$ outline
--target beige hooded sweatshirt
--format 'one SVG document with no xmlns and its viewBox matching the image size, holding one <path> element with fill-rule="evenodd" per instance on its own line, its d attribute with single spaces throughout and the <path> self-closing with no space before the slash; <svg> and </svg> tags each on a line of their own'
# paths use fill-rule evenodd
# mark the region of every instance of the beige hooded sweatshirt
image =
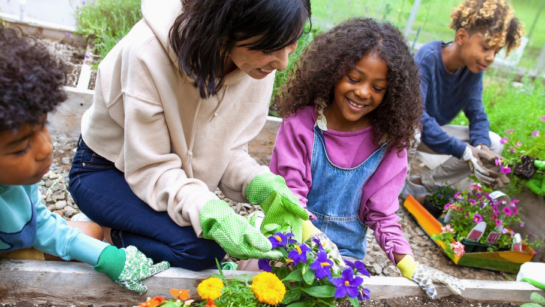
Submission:
<svg viewBox="0 0 545 307">
<path fill-rule="evenodd" d="M 192 225 L 198 236 L 203 236 L 200 221 L 200 211 L 207 201 L 218 198 L 214 192 L 218 186 L 228 198 L 238 201 L 246 201 L 245 190 L 250 181 L 257 175 L 269 171 L 268 167 L 260 166 L 248 153 L 248 142 L 256 136 L 265 124 L 274 81 L 274 73 L 261 80 L 253 79 L 239 69 L 226 76 L 225 84 L 218 94 L 208 99 L 201 99 L 198 90 L 188 78 L 178 70 L 175 55 L 168 43 L 169 30 L 181 11 L 181 0 L 142 0 L 143 19 L 116 45 L 99 66 L 93 105 L 82 117 L 82 136 L 87 145 L 98 154 L 113 162 L 118 169 L 123 172 L 128 183 L 134 193 L 156 211 L 167 211 L 171 218 L 180 226 Z"/>
</svg>

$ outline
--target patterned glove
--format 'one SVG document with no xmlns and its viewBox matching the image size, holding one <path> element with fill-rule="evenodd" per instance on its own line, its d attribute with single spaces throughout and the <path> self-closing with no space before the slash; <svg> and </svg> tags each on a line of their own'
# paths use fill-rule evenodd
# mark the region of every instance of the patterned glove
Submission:
<svg viewBox="0 0 545 307">
<path fill-rule="evenodd" d="M 104 273 L 113 281 L 120 285 L 122 288 L 136 292 L 143 295 L 147 290 L 146 285 L 141 281 L 169 268 L 170 264 L 164 261 L 154 265 L 152 260 L 148 258 L 135 247 L 131 245 L 125 249 L 119 249 L 113 246 L 108 246 L 103 251 L 99 257 L 98 264 L 93 268 L 99 272 Z"/>
<path fill-rule="evenodd" d="M 258 259 L 279 259 L 283 255 L 278 251 L 272 251 L 272 245 L 268 239 L 257 229 L 252 226 L 247 219 L 235 213 L 226 202 L 219 200 L 209 200 L 200 212 L 200 219 L 204 238 L 215 240 L 230 255 L 242 259 L 247 259 L 251 258 Z"/>
<path fill-rule="evenodd" d="M 262 224 L 261 229 L 263 230 L 266 225 L 272 224 L 276 224 L 283 227 L 290 226 L 295 238 L 298 242 L 302 242 L 302 220 L 308 220 L 309 216 L 306 210 L 300 206 L 298 198 L 290 191 L 282 177 L 269 173 L 265 173 L 257 176 L 251 181 L 246 190 L 246 197 L 251 203 L 260 205 L 265 213 L 265 217 Z"/>
<path fill-rule="evenodd" d="M 502 157 L 490 152 L 480 149 L 480 147 L 474 147 L 468 145 L 465 150 L 461 160 L 467 162 L 469 166 L 470 171 L 476 176 L 479 181 L 488 187 L 494 184 L 494 183 L 501 173 L 499 170 L 500 169 L 494 170 L 488 167 L 494 166 L 495 160 Z"/>
<path fill-rule="evenodd" d="M 437 293 L 433 282 L 445 284 L 449 290 L 456 295 L 460 295 L 465 288 L 458 278 L 453 277 L 433 268 L 415 262 L 413 257 L 407 254 L 397 265 L 403 276 L 417 283 L 427 294 L 427 295 L 433 299 L 436 297 Z"/>
</svg>

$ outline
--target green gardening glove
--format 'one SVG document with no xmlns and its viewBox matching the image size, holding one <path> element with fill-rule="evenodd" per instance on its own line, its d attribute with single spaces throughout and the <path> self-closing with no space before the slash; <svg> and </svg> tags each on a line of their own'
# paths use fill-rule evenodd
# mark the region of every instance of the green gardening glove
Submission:
<svg viewBox="0 0 545 307">
<path fill-rule="evenodd" d="M 123 288 L 136 292 L 143 295 L 148 289 L 142 280 L 152 276 L 169 268 L 170 264 L 164 261 L 154 265 L 152 260 L 148 258 L 134 246 L 130 246 L 126 248 L 120 249 L 113 246 L 107 246 L 100 255 L 98 263 L 94 268 L 97 272 L 105 273 L 110 279 L 118 284 Z"/>
<path fill-rule="evenodd" d="M 299 199 L 291 192 L 283 178 L 272 173 L 265 173 L 257 176 L 250 182 L 246 190 L 246 197 L 251 203 L 260 205 L 266 215 L 261 226 L 262 231 L 266 225 L 272 224 L 276 224 L 283 227 L 290 226 L 295 238 L 298 242 L 302 242 L 302 221 L 308 220 L 309 216 L 307 211 L 299 205 Z"/>
<path fill-rule="evenodd" d="M 535 174 L 533 178 L 529 181 L 526 184 L 529 189 L 533 192 L 538 195 L 545 196 L 545 175 Z M 545 171 L 545 161 L 536 160 L 535 162 L 534 160 L 534 164 L 539 170 L 544 171 Z"/>
<path fill-rule="evenodd" d="M 272 244 L 259 230 L 252 226 L 247 219 L 235 213 L 225 201 L 215 199 L 207 202 L 200 212 L 200 218 L 204 239 L 213 239 L 230 255 L 242 259 L 260 259 L 264 258 L 271 259 L 279 259 L 283 255 L 278 251 L 272 251 Z"/>
</svg>

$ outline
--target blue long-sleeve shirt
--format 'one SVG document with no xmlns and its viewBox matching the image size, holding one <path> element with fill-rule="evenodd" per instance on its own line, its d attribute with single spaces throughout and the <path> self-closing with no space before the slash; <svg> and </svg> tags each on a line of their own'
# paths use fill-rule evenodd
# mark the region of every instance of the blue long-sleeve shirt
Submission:
<svg viewBox="0 0 545 307">
<path fill-rule="evenodd" d="M 489 122 L 483 106 L 482 98 L 483 86 L 482 78 L 484 73 L 474 73 L 464 66 L 454 73 L 449 72 L 444 65 L 441 51 L 445 44 L 440 41 L 433 41 L 424 45 L 415 56 L 415 61 L 419 68 L 421 80 L 421 91 L 424 107 L 424 111 L 421 120 L 422 125 L 421 138 L 422 142 L 435 152 L 452 155 L 458 158 L 462 157 L 467 144 L 450 136 L 442 130 L 441 126 L 448 124 L 463 110 L 469 121 L 470 139 L 471 145 L 475 146 L 479 144 L 490 146 L 489 129 Z"/>
<path fill-rule="evenodd" d="M 63 218 L 56 214 L 51 213 L 41 202 L 40 196 L 37 185 L 27 186 L 13 186 L 0 184 L 0 232 L 4 233 L 13 234 L 19 233 L 32 218 L 33 211 L 32 204 L 34 204 L 36 217 L 36 236 L 33 247 L 45 253 L 60 257 L 65 260 L 75 259 L 94 266 L 97 264 L 99 257 L 102 252 L 109 244 L 87 236 L 77 229 L 70 227 Z M 0 237 L 0 251 L 9 249 L 11 246 L 2 241 Z"/>
</svg>

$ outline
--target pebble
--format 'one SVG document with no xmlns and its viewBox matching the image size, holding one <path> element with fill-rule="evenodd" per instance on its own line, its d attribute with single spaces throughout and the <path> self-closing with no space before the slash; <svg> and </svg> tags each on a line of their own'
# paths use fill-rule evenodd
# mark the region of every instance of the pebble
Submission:
<svg viewBox="0 0 545 307">
<path fill-rule="evenodd" d="M 59 211 L 57 210 L 52 212 L 59 215 L 62 217 L 64 216 L 64 212 L 63 211 Z"/>
<path fill-rule="evenodd" d="M 57 209 L 55 205 L 50 205 L 46 207 L 51 211 L 55 211 Z"/>
<path fill-rule="evenodd" d="M 76 210 L 74 208 L 67 206 L 64 209 L 65 214 L 68 218 L 69 217 L 73 216 L 76 212 Z"/>
<path fill-rule="evenodd" d="M 60 210 L 61 209 L 65 208 L 67 205 L 66 201 L 60 201 L 56 202 L 54 206 L 55 206 L 55 208 Z"/>
<path fill-rule="evenodd" d="M 65 165 L 69 165 L 71 161 L 70 157 L 63 157 L 61 160 L 61 164 Z"/>
<path fill-rule="evenodd" d="M 375 274 L 380 274 L 382 271 L 382 267 L 377 263 L 373 263 L 372 266 L 375 272 Z"/>
</svg>

